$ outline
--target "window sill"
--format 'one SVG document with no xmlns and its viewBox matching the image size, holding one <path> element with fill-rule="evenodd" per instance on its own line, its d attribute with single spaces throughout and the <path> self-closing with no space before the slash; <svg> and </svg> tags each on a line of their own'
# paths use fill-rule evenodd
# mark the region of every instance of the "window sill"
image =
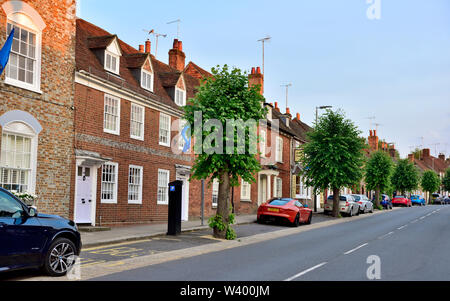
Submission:
<svg viewBox="0 0 450 301">
<path fill-rule="evenodd" d="M 140 141 L 144 141 L 144 137 L 142 137 L 132 136 L 131 134 L 130 138 L 136 140 Z"/>
<path fill-rule="evenodd" d="M 170 148 L 171 147 L 170 144 L 164 144 L 160 142 L 159 145 L 162 146 Z"/>
<path fill-rule="evenodd" d="M 4 83 L 11 86 L 29 91 L 39 94 L 43 94 L 43 92 L 38 88 L 34 86 L 18 81 L 5 78 Z"/>
<path fill-rule="evenodd" d="M 103 132 L 108 134 L 117 135 L 115 136 L 120 136 L 120 133 L 118 132 L 105 129 L 103 129 Z"/>
<path fill-rule="evenodd" d="M 250 199 L 242 199 L 239 201 L 247 203 L 252 203 L 252 200 Z"/>
<path fill-rule="evenodd" d="M 157 202 L 157 205 L 166 206 L 168 206 L 169 205 L 167 201 L 167 203 Z"/>
<path fill-rule="evenodd" d="M 101 202 L 99 203 L 104 204 L 117 204 L 117 200 L 101 200 Z"/>
<path fill-rule="evenodd" d="M 142 201 L 134 201 L 128 200 L 128 204 L 131 205 L 142 205 Z"/>
</svg>

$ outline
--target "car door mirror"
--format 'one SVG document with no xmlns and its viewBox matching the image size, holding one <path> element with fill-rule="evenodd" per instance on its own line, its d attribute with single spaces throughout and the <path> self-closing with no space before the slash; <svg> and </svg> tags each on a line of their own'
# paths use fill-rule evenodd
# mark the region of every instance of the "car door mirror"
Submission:
<svg viewBox="0 0 450 301">
<path fill-rule="evenodd" d="M 29 207 L 28 214 L 30 217 L 36 217 L 38 213 L 36 208 L 32 207 Z"/>
<path fill-rule="evenodd" d="M 306 204 L 302 207 L 307 208 L 308 208 L 310 207 Z"/>
</svg>

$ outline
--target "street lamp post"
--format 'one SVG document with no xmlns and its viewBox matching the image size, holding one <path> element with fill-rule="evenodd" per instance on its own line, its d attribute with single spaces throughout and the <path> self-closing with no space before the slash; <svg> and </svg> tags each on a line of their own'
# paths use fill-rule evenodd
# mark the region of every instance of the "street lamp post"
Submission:
<svg viewBox="0 0 450 301">
<path fill-rule="evenodd" d="M 318 123 L 318 118 L 319 110 L 328 109 L 332 108 L 332 106 L 319 106 L 321 107 L 316 107 L 316 127 Z M 317 195 L 315 191 L 314 196 L 314 212 L 317 212 Z"/>
</svg>

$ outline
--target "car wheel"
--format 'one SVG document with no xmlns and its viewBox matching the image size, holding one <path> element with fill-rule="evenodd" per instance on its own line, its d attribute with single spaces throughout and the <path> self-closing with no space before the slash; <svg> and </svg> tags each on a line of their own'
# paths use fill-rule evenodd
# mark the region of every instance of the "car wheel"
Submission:
<svg viewBox="0 0 450 301">
<path fill-rule="evenodd" d="M 293 223 L 294 228 L 295 227 L 299 227 L 300 225 L 300 214 L 298 213 Z"/>
<path fill-rule="evenodd" d="M 308 225 L 310 225 L 312 221 L 312 212 L 311 212 L 308 219 L 306 223 Z"/>
<path fill-rule="evenodd" d="M 348 215 L 349 217 L 353 217 L 353 207 L 352 209 L 351 207 L 350 212 Z"/>
<path fill-rule="evenodd" d="M 45 260 L 43 268 L 46 273 L 51 276 L 60 277 L 66 275 L 74 263 L 74 259 L 75 253 L 76 248 L 74 244 L 71 240 L 64 238 L 57 238 L 50 246 L 48 251 L 45 257 Z"/>
</svg>

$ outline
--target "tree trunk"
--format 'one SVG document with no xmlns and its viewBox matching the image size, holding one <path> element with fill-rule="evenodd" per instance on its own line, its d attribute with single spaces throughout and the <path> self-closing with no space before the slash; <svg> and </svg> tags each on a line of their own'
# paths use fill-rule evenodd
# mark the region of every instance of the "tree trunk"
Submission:
<svg viewBox="0 0 450 301">
<path fill-rule="evenodd" d="M 340 212 L 339 208 L 340 202 L 340 189 L 338 188 L 333 188 L 333 209 L 332 216 L 335 217 L 339 217 L 339 212 Z"/>
<path fill-rule="evenodd" d="M 221 231 L 217 228 L 214 228 L 214 238 L 226 239 L 226 232 L 229 224 L 230 206 L 230 201 L 229 197 L 230 189 L 230 177 L 228 172 L 224 172 L 220 177 L 220 180 L 218 196 L 218 203 L 217 214 L 221 216 L 222 220 L 225 225 L 225 229 Z"/>
<path fill-rule="evenodd" d="M 378 186 L 376 187 L 375 196 L 375 202 L 377 209 L 380 207 L 380 187 Z"/>
</svg>

